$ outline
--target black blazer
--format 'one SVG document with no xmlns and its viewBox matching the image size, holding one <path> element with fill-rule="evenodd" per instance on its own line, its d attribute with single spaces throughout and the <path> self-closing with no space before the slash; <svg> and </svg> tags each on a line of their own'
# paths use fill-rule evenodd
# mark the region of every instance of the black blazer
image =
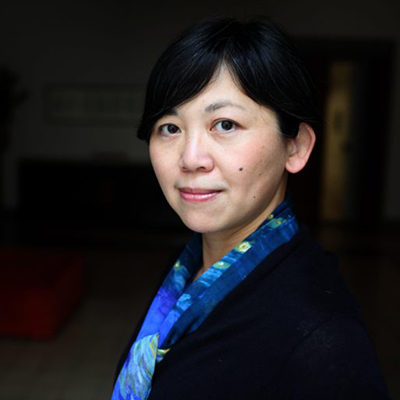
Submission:
<svg viewBox="0 0 400 400">
<path fill-rule="evenodd" d="M 229 400 L 266 399 L 326 400 L 333 399 L 389 399 L 370 340 L 362 319 L 359 307 L 350 294 L 338 271 L 336 258 L 325 253 L 309 236 L 305 229 L 301 228 L 298 234 L 289 242 L 273 252 L 237 287 L 220 303 L 196 331 L 182 338 L 156 367 L 152 390 L 148 400 L 184 400 L 225 399 Z M 118 373 L 140 328 L 140 323 L 119 363 Z"/>
</svg>

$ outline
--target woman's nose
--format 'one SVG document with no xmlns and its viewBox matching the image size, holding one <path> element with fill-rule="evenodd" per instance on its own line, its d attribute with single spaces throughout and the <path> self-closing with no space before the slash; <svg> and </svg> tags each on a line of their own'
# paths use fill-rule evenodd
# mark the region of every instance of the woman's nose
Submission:
<svg viewBox="0 0 400 400">
<path fill-rule="evenodd" d="M 179 162 L 179 166 L 182 171 L 189 172 L 194 172 L 198 171 L 203 172 L 207 172 L 211 171 L 214 167 L 214 162 L 212 157 L 208 149 L 206 144 L 203 139 L 199 136 L 187 138 L 185 142 L 182 150 L 181 157 Z"/>
</svg>

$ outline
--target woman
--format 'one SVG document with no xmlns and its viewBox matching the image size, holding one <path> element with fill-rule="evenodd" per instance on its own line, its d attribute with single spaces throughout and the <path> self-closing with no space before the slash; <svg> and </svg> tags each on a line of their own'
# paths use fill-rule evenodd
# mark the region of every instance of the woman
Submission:
<svg viewBox="0 0 400 400">
<path fill-rule="evenodd" d="M 307 163 L 315 142 L 314 128 L 318 119 L 310 80 L 290 41 L 276 26 L 264 18 L 243 23 L 231 18 L 217 18 L 204 21 L 182 34 L 163 54 L 152 72 L 148 85 L 144 112 L 138 134 L 139 138 L 149 141 L 151 161 L 162 189 L 169 203 L 189 228 L 196 232 L 164 280 L 122 359 L 112 399 L 366 399 L 388 398 L 359 310 L 338 274 L 336 260 L 323 252 L 297 223 L 286 194 L 287 174 L 301 171 Z"/>
</svg>

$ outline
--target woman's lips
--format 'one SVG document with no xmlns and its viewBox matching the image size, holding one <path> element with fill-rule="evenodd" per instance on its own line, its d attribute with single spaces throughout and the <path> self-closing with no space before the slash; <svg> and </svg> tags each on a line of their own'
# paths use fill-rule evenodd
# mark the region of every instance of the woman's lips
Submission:
<svg viewBox="0 0 400 400">
<path fill-rule="evenodd" d="M 221 190 L 208 189 L 192 188 L 181 188 L 179 189 L 180 197 L 184 200 L 190 202 L 203 202 L 211 200 L 218 196 L 221 191 Z"/>
</svg>

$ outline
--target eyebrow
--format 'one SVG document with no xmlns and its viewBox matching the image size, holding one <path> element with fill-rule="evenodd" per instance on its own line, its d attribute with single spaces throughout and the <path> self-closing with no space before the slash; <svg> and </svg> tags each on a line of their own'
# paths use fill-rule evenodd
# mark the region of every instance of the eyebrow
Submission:
<svg viewBox="0 0 400 400">
<path fill-rule="evenodd" d="M 174 108 L 173 108 L 169 110 L 164 113 L 165 116 L 176 116 L 178 115 L 178 111 Z"/>
<path fill-rule="evenodd" d="M 235 107 L 244 110 L 246 108 L 239 104 L 227 100 L 225 101 L 219 101 L 211 104 L 205 107 L 205 111 L 206 113 L 210 113 L 222 108 L 227 107 Z M 169 110 L 163 115 L 170 116 L 176 116 L 180 115 L 176 108 L 173 108 Z"/>
<path fill-rule="evenodd" d="M 205 109 L 206 114 L 207 113 L 210 113 L 222 108 L 227 107 L 234 107 L 239 108 L 243 110 L 245 110 L 245 108 L 243 106 L 236 103 L 234 103 L 230 101 L 221 101 L 210 104 Z"/>
</svg>

